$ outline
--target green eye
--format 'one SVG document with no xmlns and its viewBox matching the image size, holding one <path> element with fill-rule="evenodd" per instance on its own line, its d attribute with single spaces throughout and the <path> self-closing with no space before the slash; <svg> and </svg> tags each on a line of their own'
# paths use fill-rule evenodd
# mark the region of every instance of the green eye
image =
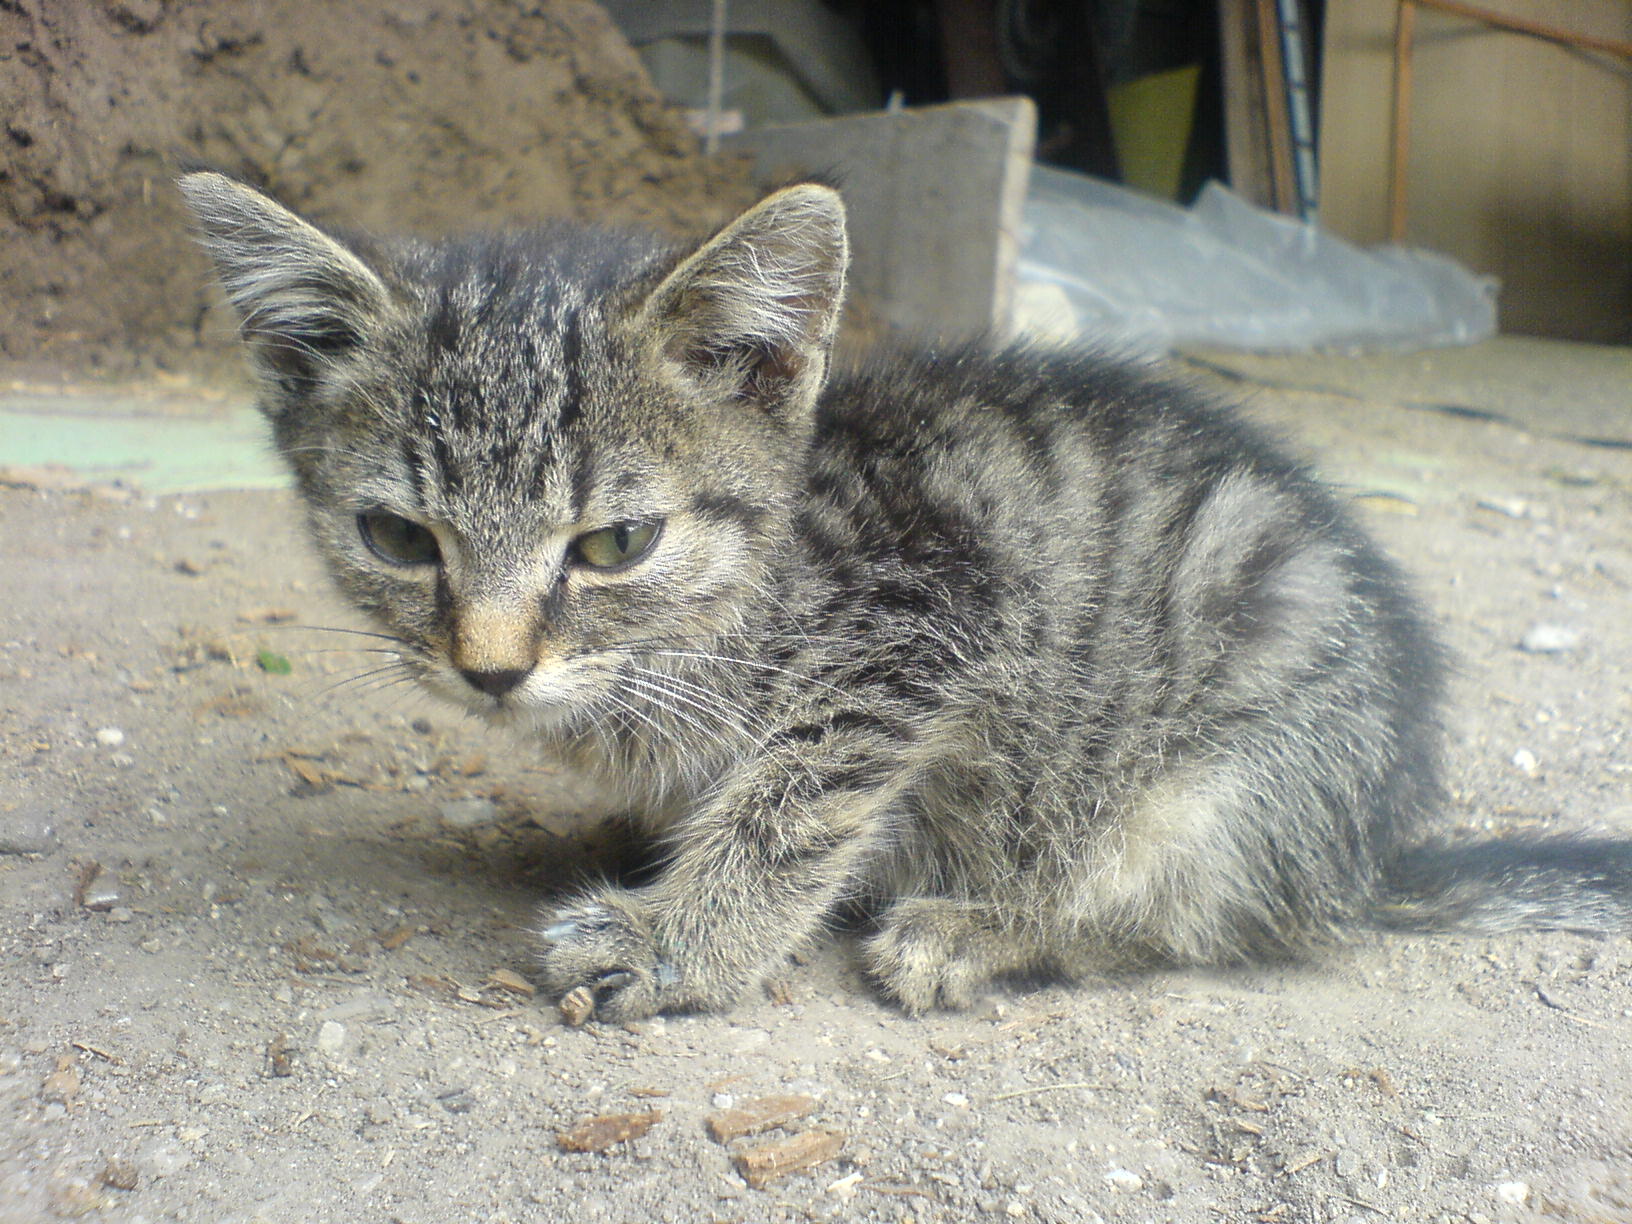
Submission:
<svg viewBox="0 0 1632 1224">
<path fill-rule="evenodd" d="M 381 509 L 358 514 L 357 523 L 360 536 L 369 549 L 382 560 L 392 565 L 406 567 L 436 564 L 440 558 L 439 548 L 432 531 L 420 524 Z"/>
<path fill-rule="evenodd" d="M 661 530 L 661 521 L 629 520 L 581 535 L 573 542 L 573 552 L 576 560 L 587 567 L 605 570 L 620 568 L 638 561 L 651 549 Z"/>
</svg>

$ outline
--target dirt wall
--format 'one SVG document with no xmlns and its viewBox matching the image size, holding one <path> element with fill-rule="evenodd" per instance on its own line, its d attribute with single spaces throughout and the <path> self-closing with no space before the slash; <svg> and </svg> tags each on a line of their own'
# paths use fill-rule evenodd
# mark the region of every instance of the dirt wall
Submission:
<svg viewBox="0 0 1632 1224">
<path fill-rule="evenodd" d="M 311 215 L 374 228 L 432 232 L 562 216 L 642 224 L 677 232 L 705 229 L 726 217 L 751 194 L 745 172 L 705 162 L 680 113 L 660 100 L 632 50 L 599 6 L 586 0 L 169 0 L 8 0 L 0 6 L 0 302 L 0 365 L 15 378 L 57 374 L 119 376 L 163 370 L 221 375 L 239 370 L 227 322 L 206 291 L 204 262 L 191 247 L 172 179 L 177 167 L 196 161 L 240 175 Z"/>
</svg>

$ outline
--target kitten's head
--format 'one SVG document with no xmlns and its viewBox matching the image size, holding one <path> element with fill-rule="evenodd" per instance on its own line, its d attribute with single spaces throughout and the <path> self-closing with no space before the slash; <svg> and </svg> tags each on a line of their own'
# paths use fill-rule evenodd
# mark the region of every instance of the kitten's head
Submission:
<svg viewBox="0 0 1632 1224">
<path fill-rule="evenodd" d="M 654 651 L 700 649 L 761 609 L 769 555 L 783 540 L 838 317 L 847 260 L 843 205 L 831 189 L 803 184 L 771 195 L 693 253 L 679 255 L 650 240 L 573 227 L 438 243 L 344 240 L 326 234 L 254 190 L 220 174 L 195 173 L 180 180 L 263 384 L 261 403 L 306 502 L 315 537 L 346 592 L 405 644 L 405 659 L 432 690 L 486 715 L 526 712 L 538 724 L 560 724 L 619 696 L 620 670 Z"/>
</svg>

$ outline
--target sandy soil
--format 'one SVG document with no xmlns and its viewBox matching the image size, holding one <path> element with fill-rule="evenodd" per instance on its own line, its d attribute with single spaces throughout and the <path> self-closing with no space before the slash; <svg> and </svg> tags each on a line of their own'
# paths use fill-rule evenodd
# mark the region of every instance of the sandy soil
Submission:
<svg viewBox="0 0 1632 1224">
<path fill-rule="evenodd" d="M 290 625 L 351 626 L 302 548 L 290 498 L 270 493 L 167 498 L 0 489 L 0 1099 L 0 1224 L 67 1218 L 135 1224 L 908 1220 L 1431 1222 L 1632 1219 L 1632 942 L 1552 934 L 1500 939 L 1363 937 L 1318 965 L 1152 974 L 994 992 L 970 1013 L 907 1019 L 868 993 L 843 939 L 732 1014 L 569 1029 L 528 986 L 528 926 L 541 900 L 606 851 L 594 831 L 595 798 L 538 759 L 404 690 L 376 686 L 365 641 Z M 1632 455 L 1381 404 L 1265 392 L 1253 412 L 1284 425 L 1361 499 L 1376 530 L 1413 570 L 1461 659 L 1453 716 L 1451 821 L 1472 830 L 1533 826 L 1632 831 L 1632 536 Z M 842 1134 L 826 1163 L 753 1188 L 735 1163 L 742 1150 L 816 1132 Z M 807 1094 L 810 1111 L 784 1129 L 721 1144 L 705 1125 L 719 1111 L 771 1094 Z M 598 1152 L 564 1152 L 557 1138 L 591 1116 L 657 1113 L 645 1133 Z"/>
</svg>

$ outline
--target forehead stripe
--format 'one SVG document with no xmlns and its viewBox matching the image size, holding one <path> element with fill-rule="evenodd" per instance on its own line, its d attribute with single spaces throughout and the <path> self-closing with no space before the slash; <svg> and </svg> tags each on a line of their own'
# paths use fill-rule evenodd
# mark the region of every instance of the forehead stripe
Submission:
<svg viewBox="0 0 1632 1224">
<path fill-rule="evenodd" d="M 565 430 L 578 420 L 583 410 L 584 392 L 582 361 L 582 321 L 579 311 L 565 312 L 561 320 L 560 338 L 565 387 L 563 398 L 555 427 L 557 431 Z"/>
</svg>

